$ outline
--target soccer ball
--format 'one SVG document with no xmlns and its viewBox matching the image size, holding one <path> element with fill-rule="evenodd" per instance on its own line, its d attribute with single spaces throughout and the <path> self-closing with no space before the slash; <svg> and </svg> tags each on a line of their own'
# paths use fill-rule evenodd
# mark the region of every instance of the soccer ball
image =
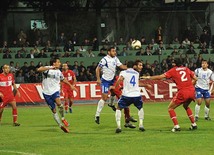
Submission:
<svg viewBox="0 0 214 155">
<path fill-rule="evenodd" d="M 141 42 L 139 40 L 136 40 L 132 41 L 131 45 L 132 49 L 137 50 L 141 48 Z"/>
</svg>

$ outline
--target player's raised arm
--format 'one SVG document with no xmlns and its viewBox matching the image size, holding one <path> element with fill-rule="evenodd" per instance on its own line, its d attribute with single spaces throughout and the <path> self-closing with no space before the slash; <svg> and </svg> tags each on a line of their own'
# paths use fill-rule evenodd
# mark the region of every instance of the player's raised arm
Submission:
<svg viewBox="0 0 214 155">
<path fill-rule="evenodd" d="M 42 66 L 37 69 L 38 72 L 42 72 L 52 69 L 54 69 L 54 66 Z"/>
<path fill-rule="evenodd" d="M 139 78 L 144 79 L 158 80 L 165 78 L 166 78 L 166 75 L 164 74 L 160 74 L 162 75 L 149 76 L 142 76 Z"/>
<path fill-rule="evenodd" d="M 123 65 L 123 64 L 119 66 L 120 69 L 125 70 L 127 69 L 127 65 Z"/>
<path fill-rule="evenodd" d="M 63 82 L 69 85 L 71 89 L 77 91 L 76 86 L 75 88 L 72 84 L 71 85 L 69 81 L 68 83 L 68 80 L 64 78 L 61 82 Z"/>
</svg>

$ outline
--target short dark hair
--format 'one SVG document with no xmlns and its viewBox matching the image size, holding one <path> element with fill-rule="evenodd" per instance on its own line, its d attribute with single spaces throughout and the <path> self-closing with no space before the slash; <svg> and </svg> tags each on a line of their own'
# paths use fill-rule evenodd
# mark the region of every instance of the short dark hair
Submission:
<svg viewBox="0 0 214 155">
<path fill-rule="evenodd" d="M 133 61 L 128 61 L 127 64 L 127 68 L 133 68 L 135 64 Z"/>
<path fill-rule="evenodd" d="M 53 65 L 54 62 L 55 64 L 58 59 L 59 61 L 59 58 L 55 57 L 50 60 L 50 65 Z"/>
<path fill-rule="evenodd" d="M 139 63 L 144 63 L 140 60 L 136 60 L 135 63 L 136 67 Z"/>
<path fill-rule="evenodd" d="M 109 51 L 113 50 L 111 49 L 116 49 L 114 47 L 110 47 L 106 50 Z"/>
</svg>

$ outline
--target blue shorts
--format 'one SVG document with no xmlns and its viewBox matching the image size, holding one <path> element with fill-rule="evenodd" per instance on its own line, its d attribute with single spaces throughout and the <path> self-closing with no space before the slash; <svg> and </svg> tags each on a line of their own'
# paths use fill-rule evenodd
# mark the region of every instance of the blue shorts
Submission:
<svg viewBox="0 0 214 155">
<path fill-rule="evenodd" d="M 132 104 L 134 104 L 134 106 L 138 108 L 139 111 L 143 106 L 142 96 L 136 97 L 130 97 L 120 96 L 122 97 L 118 100 L 118 104 L 119 108 L 123 109 L 128 107 Z"/>
<path fill-rule="evenodd" d="M 200 88 L 195 88 L 196 93 L 196 97 L 195 95 L 196 99 L 201 98 L 207 99 L 211 97 L 210 94 L 209 90 L 205 90 Z"/>
<path fill-rule="evenodd" d="M 55 99 L 60 97 L 60 94 L 58 90 L 56 93 L 55 91 L 55 93 L 51 95 L 47 95 L 43 93 L 43 95 L 45 99 L 46 102 L 50 108 L 52 110 L 56 108 L 55 101 Z"/>
<path fill-rule="evenodd" d="M 101 79 L 101 89 L 102 93 L 103 93 L 107 94 L 109 90 L 109 87 L 113 85 L 114 83 L 114 79 L 109 81 L 105 80 L 102 78 Z"/>
</svg>

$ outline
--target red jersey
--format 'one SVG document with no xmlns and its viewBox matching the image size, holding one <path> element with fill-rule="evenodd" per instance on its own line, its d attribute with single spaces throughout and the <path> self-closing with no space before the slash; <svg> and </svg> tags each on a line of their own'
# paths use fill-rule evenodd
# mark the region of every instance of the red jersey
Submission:
<svg viewBox="0 0 214 155">
<path fill-rule="evenodd" d="M 0 92 L 5 96 L 3 97 L 7 96 L 11 96 L 12 95 L 13 97 L 12 86 L 14 83 L 15 83 L 13 74 L 11 73 L 10 73 L 7 75 L 6 75 L 2 73 L 0 75 Z"/>
<path fill-rule="evenodd" d="M 192 77 L 194 77 L 194 74 L 189 68 L 181 66 L 179 67 L 174 67 L 168 71 L 164 73 L 167 79 L 168 78 L 172 78 L 176 84 L 178 89 L 179 90 L 185 88 L 190 88 L 190 87 L 194 88 L 193 84 L 192 83 Z"/>
<path fill-rule="evenodd" d="M 76 78 L 75 73 L 71 70 L 67 70 L 69 71 L 62 71 L 62 73 L 65 79 L 67 79 L 68 82 L 73 85 L 74 81 L 75 76 Z M 65 85 L 65 87 L 68 86 L 69 88 L 71 87 L 66 84 L 64 82 L 62 86 L 64 87 Z"/>
</svg>

